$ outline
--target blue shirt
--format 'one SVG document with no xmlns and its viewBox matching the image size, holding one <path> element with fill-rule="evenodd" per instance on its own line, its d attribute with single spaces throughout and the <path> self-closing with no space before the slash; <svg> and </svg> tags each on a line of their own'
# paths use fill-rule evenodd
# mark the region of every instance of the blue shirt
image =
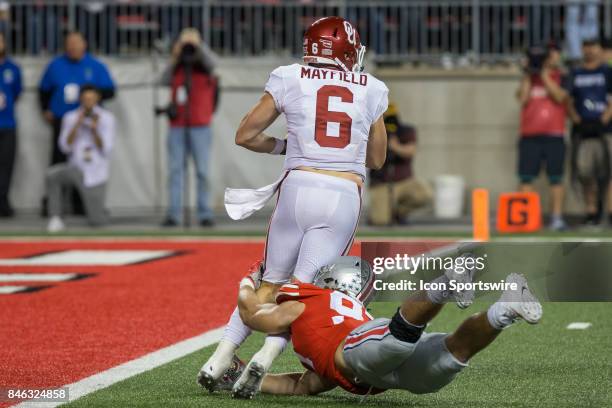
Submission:
<svg viewBox="0 0 612 408">
<path fill-rule="evenodd" d="M 22 90 L 22 80 L 20 68 L 11 59 L 5 59 L 0 65 L 0 129 L 14 129 L 16 126 L 15 111 L 15 104 Z"/>
<path fill-rule="evenodd" d="M 67 112 L 76 109 L 79 105 L 79 100 L 80 86 L 87 84 L 93 85 L 100 89 L 106 89 L 114 90 L 115 86 L 108 70 L 104 64 L 92 56 L 87 52 L 82 59 L 78 61 L 71 60 L 65 55 L 59 56 L 53 59 L 47 67 L 41 80 L 39 87 L 41 92 L 51 92 L 49 108 L 55 117 L 60 118 Z"/>
<path fill-rule="evenodd" d="M 569 79 L 569 91 L 574 100 L 574 106 L 581 119 L 589 121 L 594 120 L 599 120 L 601 116 L 608 106 L 608 94 L 612 93 L 612 71 L 607 65 L 603 64 L 595 69 L 586 69 L 581 67 L 573 70 Z"/>
</svg>

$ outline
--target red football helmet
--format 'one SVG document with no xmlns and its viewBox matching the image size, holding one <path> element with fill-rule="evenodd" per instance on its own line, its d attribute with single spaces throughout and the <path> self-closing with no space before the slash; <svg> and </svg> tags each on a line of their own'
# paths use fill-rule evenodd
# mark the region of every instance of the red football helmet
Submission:
<svg viewBox="0 0 612 408">
<path fill-rule="evenodd" d="M 363 70 L 363 63 L 366 47 L 361 44 L 359 35 L 356 28 L 348 21 L 341 17 L 325 17 L 316 21 L 309 27 L 304 36 L 303 49 L 304 56 L 303 59 L 305 63 L 313 63 L 338 66 L 345 71 L 359 72 Z"/>
</svg>

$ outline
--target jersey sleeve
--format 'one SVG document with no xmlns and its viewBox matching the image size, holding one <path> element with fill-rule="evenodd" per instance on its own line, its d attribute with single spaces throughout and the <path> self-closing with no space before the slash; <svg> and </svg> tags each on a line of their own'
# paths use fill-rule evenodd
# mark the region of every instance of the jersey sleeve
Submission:
<svg viewBox="0 0 612 408">
<path fill-rule="evenodd" d="M 300 294 L 299 290 L 299 286 L 294 284 L 285 284 L 280 287 L 275 298 L 276 303 L 279 304 L 291 300 L 296 300 L 296 298 L 299 298 Z"/>
<path fill-rule="evenodd" d="M 370 102 L 372 104 L 370 108 L 373 113 L 372 119 L 372 123 L 376 122 L 383 114 L 387 110 L 388 106 L 388 89 L 384 83 L 378 80 Z"/>
<path fill-rule="evenodd" d="M 286 92 L 284 83 L 282 66 L 272 71 L 267 82 L 265 87 L 265 91 L 271 95 L 274 100 L 275 106 L 278 112 L 283 112 Z"/>
</svg>

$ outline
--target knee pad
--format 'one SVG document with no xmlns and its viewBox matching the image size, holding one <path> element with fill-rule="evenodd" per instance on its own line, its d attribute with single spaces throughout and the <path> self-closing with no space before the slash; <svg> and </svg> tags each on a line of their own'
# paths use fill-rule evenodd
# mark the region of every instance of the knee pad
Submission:
<svg viewBox="0 0 612 408">
<path fill-rule="evenodd" d="M 391 334 L 398 340 L 410 343 L 416 343 L 420 338 L 424 330 L 425 326 L 421 327 L 415 326 L 410 324 L 402 317 L 400 313 L 399 307 L 396 312 L 392 318 L 389 324 L 389 329 Z"/>
</svg>

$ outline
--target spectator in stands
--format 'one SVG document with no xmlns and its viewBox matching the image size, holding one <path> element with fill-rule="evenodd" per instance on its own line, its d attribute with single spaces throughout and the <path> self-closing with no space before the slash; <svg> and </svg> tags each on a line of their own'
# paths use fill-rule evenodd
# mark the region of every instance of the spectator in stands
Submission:
<svg viewBox="0 0 612 408">
<path fill-rule="evenodd" d="M 566 0 L 566 6 L 565 29 L 567 41 L 567 55 L 569 60 L 573 62 L 578 62 L 582 59 L 581 45 L 584 40 L 594 38 L 599 35 L 599 6 L 600 0 Z"/>
<path fill-rule="evenodd" d="M 521 105 L 518 173 L 522 191 L 532 191 L 532 183 L 538 176 L 542 167 L 546 164 L 546 170 L 550 185 L 551 207 L 551 217 L 550 228 L 554 230 L 562 230 L 566 228 L 562 213 L 564 193 L 563 186 L 563 179 L 565 156 L 566 101 L 568 96 L 562 85 L 563 76 L 559 67 L 560 61 L 560 53 L 555 44 L 551 43 L 546 47 L 532 47 L 528 53 L 528 59 L 524 74 L 517 92 L 517 99 Z"/>
<path fill-rule="evenodd" d="M 208 184 L 209 161 L 212 138 L 210 124 L 218 102 L 218 88 L 217 79 L 213 76 L 214 62 L 213 56 L 203 48 L 200 34 L 196 29 L 188 28 L 183 30 L 173 49 L 171 63 L 162 79 L 164 84 L 171 87 L 171 101 L 168 111 L 170 119 L 170 129 L 167 140 L 169 173 L 168 177 L 169 205 L 167 216 L 162 225 L 168 227 L 178 226 L 182 220 L 184 179 L 187 168 L 187 159 L 190 154 L 194 159 L 197 177 L 197 213 L 199 224 L 203 227 L 213 226 L 213 214 L 209 205 Z"/>
<path fill-rule="evenodd" d="M 60 148 L 58 142 L 64 114 L 79 107 L 79 88 L 84 84 L 90 84 L 95 85 L 101 94 L 102 101 L 111 98 L 115 95 L 115 86 L 107 67 L 100 61 L 87 52 L 87 44 L 82 34 L 78 32 L 69 32 L 65 39 L 65 53 L 53 59 L 46 68 L 39 85 L 39 99 L 44 118 L 52 126 L 52 146 L 51 165 L 66 162 L 66 157 Z M 45 203 L 43 199 L 43 214 L 45 211 Z M 79 202 L 77 198 L 75 205 L 78 206 Z"/>
<path fill-rule="evenodd" d="M 583 187 L 586 210 L 585 225 L 598 225 L 602 217 L 604 196 L 608 190 L 608 194 L 612 199 L 612 188 L 609 184 L 612 161 L 610 155 L 612 148 L 612 134 L 609 130 L 612 116 L 612 105 L 609 101 L 609 97 L 612 92 L 612 69 L 602 61 L 602 48 L 598 40 L 586 40 L 583 45 L 583 64 L 572 71 L 568 83 L 570 97 L 569 112 L 574 125 L 573 130 L 573 162 L 574 172 Z M 608 207 L 612 222 L 612 200 L 608 200 Z"/>
<path fill-rule="evenodd" d="M 0 217 L 9 217 L 13 216 L 14 212 L 9 200 L 9 193 L 16 152 L 16 130 L 15 105 L 21 93 L 22 89 L 21 70 L 11 59 L 7 57 L 4 33 L 3 35 L 0 31 Z"/>
<path fill-rule="evenodd" d="M 70 186 L 76 188 L 83 200 L 87 217 L 91 226 L 99 226 L 107 223 L 107 214 L 104 206 L 106 186 L 109 175 L 110 154 L 113 147 L 115 136 L 115 119 L 112 113 L 100 107 L 101 93 L 95 86 L 86 84 L 80 86 L 80 107 L 67 113 L 63 117 L 60 136 L 58 143 L 62 152 L 68 156 L 68 163 L 59 163 L 49 168 L 46 177 L 47 192 L 49 199 L 49 211 L 50 219 L 47 228 L 49 232 L 61 232 L 65 227 L 61 217 L 62 213 L 62 202 L 61 191 L 63 186 Z"/>
<path fill-rule="evenodd" d="M 400 123 L 397 109 L 394 104 L 390 104 L 388 109 L 384 116 L 385 124 L 388 136 L 388 149 L 386 162 L 380 170 L 370 170 L 370 184 L 369 188 L 370 202 L 370 208 L 369 223 L 380 226 L 396 224 L 405 225 L 409 214 L 413 211 L 429 203 L 432 198 L 431 188 L 423 182 L 416 179 L 413 173 L 413 163 L 417 141 L 416 129 L 412 126 Z"/>
</svg>

